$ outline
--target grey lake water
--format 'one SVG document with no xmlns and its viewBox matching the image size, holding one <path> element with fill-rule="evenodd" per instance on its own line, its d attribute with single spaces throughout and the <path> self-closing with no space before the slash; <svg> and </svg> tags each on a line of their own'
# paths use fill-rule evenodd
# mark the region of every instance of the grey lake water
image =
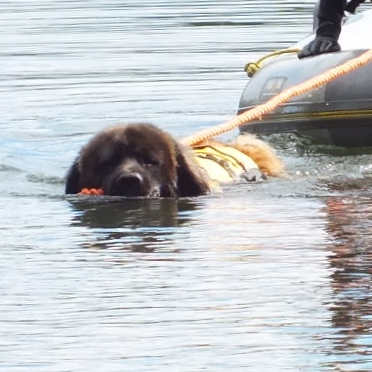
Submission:
<svg viewBox="0 0 372 372">
<path fill-rule="evenodd" d="M 237 111 L 239 96 L 247 81 L 243 65 L 273 50 L 286 48 L 311 32 L 314 1 L 232 0 L 168 1 L 158 0 L 17 0 L 0 2 L 0 211 L 0 371 L 295 371 L 372 371 L 372 311 L 371 298 L 372 252 L 372 155 L 366 153 L 350 154 L 313 150 L 292 139 L 273 139 L 272 143 L 285 163 L 290 177 L 227 187 L 222 194 L 194 198 L 153 200 L 140 199 L 108 200 L 64 196 L 64 175 L 80 148 L 95 132 L 111 124 L 140 121 L 151 122 L 179 138 L 230 119 Z"/>
</svg>

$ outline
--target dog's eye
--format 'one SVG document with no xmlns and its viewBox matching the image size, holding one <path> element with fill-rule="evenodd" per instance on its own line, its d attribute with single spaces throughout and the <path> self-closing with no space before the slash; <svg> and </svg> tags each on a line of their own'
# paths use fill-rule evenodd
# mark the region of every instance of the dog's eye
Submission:
<svg viewBox="0 0 372 372">
<path fill-rule="evenodd" d="M 143 157 L 143 163 L 144 165 L 149 167 L 154 166 L 155 166 L 159 165 L 159 161 L 156 159 L 148 157 Z"/>
<path fill-rule="evenodd" d="M 105 168 L 111 168 L 115 166 L 119 163 L 121 158 L 119 153 L 114 152 L 111 155 L 106 157 L 101 160 L 100 165 L 101 166 Z"/>
</svg>

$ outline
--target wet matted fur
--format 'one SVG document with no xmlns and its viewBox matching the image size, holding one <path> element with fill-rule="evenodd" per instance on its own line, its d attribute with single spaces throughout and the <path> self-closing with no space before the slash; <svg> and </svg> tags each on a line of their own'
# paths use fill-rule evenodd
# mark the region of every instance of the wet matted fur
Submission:
<svg viewBox="0 0 372 372">
<path fill-rule="evenodd" d="M 82 149 L 67 174 L 65 193 L 70 194 L 77 194 L 84 188 L 102 188 L 105 195 L 136 197 L 173 197 L 194 196 L 206 194 L 212 190 L 212 183 L 206 171 L 200 168 L 195 160 L 192 149 L 180 144 L 167 133 L 150 124 L 131 124 L 127 125 L 120 125 L 103 130 L 94 136 Z M 251 157 L 263 173 L 273 176 L 279 175 L 283 168 L 281 163 L 271 148 L 263 142 L 249 135 L 249 141 L 243 137 L 232 146 Z"/>
</svg>

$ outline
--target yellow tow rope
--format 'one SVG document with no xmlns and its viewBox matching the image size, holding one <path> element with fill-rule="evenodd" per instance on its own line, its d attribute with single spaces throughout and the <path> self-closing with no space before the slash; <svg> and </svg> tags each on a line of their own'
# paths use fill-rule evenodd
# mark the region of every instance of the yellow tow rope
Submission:
<svg viewBox="0 0 372 372">
<path fill-rule="evenodd" d="M 368 50 L 358 57 L 353 58 L 346 62 L 336 67 L 330 69 L 324 72 L 319 75 L 309 79 L 304 82 L 289 88 L 283 91 L 263 104 L 258 105 L 252 109 L 248 110 L 226 122 L 218 125 L 214 127 L 202 130 L 191 136 L 184 138 L 181 142 L 186 145 L 192 146 L 213 137 L 220 135 L 257 119 L 261 120 L 263 115 L 267 114 L 275 110 L 280 105 L 288 101 L 292 98 L 308 92 L 312 90 L 320 87 L 367 64 L 372 61 L 372 50 Z"/>
</svg>

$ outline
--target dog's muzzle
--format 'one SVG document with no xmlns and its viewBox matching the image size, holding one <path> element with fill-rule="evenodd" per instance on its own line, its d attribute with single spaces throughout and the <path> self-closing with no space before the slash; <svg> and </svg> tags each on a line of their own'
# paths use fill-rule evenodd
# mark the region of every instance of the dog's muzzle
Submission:
<svg viewBox="0 0 372 372">
<path fill-rule="evenodd" d="M 157 182 L 150 181 L 149 179 L 138 172 L 121 172 L 114 175 L 111 179 L 107 181 L 107 184 L 105 188 L 105 194 L 114 196 L 135 197 L 160 197 L 160 185 L 157 184 Z"/>
<path fill-rule="evenodd" d="M 135 174 L 122 175 L 117 178 L 114 182 L 114 187 L 119 195 L 128 196 L 143 196 L 143 177 L 138 173 L 133 173 Z"/>
<path fill-rule="evenodd" d="M 131 173 L 127 172 L 116 173 L 111 179 L 107 180 L 107 185 L 104 189 L 106 194 L 114 196 L 121 196 L 132 197 L 145 196 L 147 191 L 146 188 L 146 183 L 143 177 L 140 173 L 135 172 Z"/>
</svg>

